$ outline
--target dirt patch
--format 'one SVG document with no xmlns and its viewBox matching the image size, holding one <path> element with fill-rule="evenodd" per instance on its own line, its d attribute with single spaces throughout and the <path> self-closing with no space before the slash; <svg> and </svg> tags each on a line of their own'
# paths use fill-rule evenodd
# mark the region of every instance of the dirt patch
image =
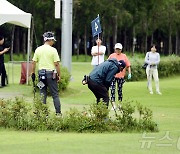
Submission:
<svg viewBox="0 0 180 154">
<path fill-rule="evenodd" d="M 18 92 L 0 92 L 0 98 L 3 99 L 12 99 L 16 97 L 22 97 L 23 95 Z"/>
</svg>

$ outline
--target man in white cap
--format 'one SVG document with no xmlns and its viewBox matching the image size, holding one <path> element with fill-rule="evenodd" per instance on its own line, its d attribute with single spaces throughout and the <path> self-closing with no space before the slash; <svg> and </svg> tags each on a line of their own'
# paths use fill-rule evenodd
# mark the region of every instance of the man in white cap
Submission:
<svg viewBox="0 0 180 154">
<path fill-rule="evenodd" d="M 119 60 L 123 60 L 125 62 L 126 66 L 124 70 L 116 74 L 111 84 L 111 88 L 110 86 L 111 92 L 111 100 L 114 107 L 115 109 L 116 107 L 115 102 L 115 98 L 116 92 L 115 94 L 116 87 L 116 83 L 117 81 L 118 91 L 118 101 L 122 101 L 123 96 L 122 91 L 123 85 L 125 81 L 124 79 L 126 72 L 126 67 L 128 70 L 128 79 L 131 79 L 131 71 L 130 64 L 131 66 L 130 62 L 127 57 L 126 54 L 122 53 L 122 51 L 123 47 L 121 43 L 116 43 L 114 47 L 115 52 L 110 55 L 108 59 L 113 58 L 117 59 L 119 62 Z M 112 109 L 113 111 L 113 108 Z"/>
<path fill-rule="evenodd" d="M 32 76 L 31 76 L 34 83 L 35 79 L 35 73 L 36 63 L 38 63 L 38 72 L 39 82 L 37 86 L 38 86 L 40 90 L 40 94 L 42 95 L 43 103 L 46 104 L 47 92 L 47 88 L 48 86 L 53 99 L 54 105 L 56 112 L 57 115 L 61 114 L 61 108 L 58 90 L 58 86 L 57 82 L 60 81 L 60 64 L 59 66 L 60 59 L 57 50 L 53 47 L 52 47 L 54 43 L 56 40 L 54 36 L 54 33 L 50 32 L 47 32 L 43 34 L 44 42 L 44 44 L 36 49 L 34 55 L 33 59 Z"/>
</svg>

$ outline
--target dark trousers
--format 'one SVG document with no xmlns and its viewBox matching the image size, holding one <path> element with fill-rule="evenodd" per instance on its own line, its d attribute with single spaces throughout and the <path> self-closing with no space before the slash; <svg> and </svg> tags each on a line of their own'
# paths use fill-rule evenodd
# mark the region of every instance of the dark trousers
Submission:
<svg viewBox="0 0 180 154">
<path fill-rule="evenodd" d="M 5 84 L 6 86 L 5 81 L 7 77 L 6 71 L 4 63 L 2 63 L 1 65 L 0 63 L 0 68 L 1 82 L 1 86 L 5 86 Z"/>
<path fill-rule="evenodd" d="M 118 95 L 118 101 L 122 101 L 123 95 L 122 91 L 123 85 L 125 82 L 124 78 L 114 78 L 111 84 L 110 91 L 111 89 L 111 101 L 114 102 L 115 102 L 115 98 L 116 92 L 115 93 L 116 87 L 116 83 L 117 81 Z"/>
<path fill-rule="evenodd" d="M 108 89 L 103 85 L 99 84 L 95 82 L 90 79 L 89 78 L 88 84 L 88 88 L 92 91 L 95 96 L 97 100 L 97 105 L 100 101 L 101 98 L 105 104 L 106 102 L 107 107 L 109 104 L 109 98 Z"/>
<path fill-rule="evenodd" d="M 52 96 L 54 105 L 56 112 L 57 113 L 61 113 L 61 106 L 59 96 L 58 89 L 58 85 L 56 79 L 52 79 L 52 74 L 53 74 L 51 70 L 50 72 L 46 72 L 46 80 L 44 81 L 45 87 L 44 86 L 41 90 L 40 88 L 40 93 L 43 97 L 43 103 L 46 104 L 47 94 L 47 87 L 49 87 L 50 92 Z"/>
</svg>

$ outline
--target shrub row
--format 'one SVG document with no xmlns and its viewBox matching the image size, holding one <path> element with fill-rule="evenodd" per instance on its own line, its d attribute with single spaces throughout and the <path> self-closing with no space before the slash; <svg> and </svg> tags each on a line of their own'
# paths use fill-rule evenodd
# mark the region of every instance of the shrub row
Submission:
<svg viewBox="0 0 180 154">
<path fill-rule="evenodd" d="M 59 115 L 55 115 L 51 113 L 47 105 L 41 103 L 39 98 L 35 98 L 33 105 L 28 104 L 21 98 L 17 98 L 13 101 L 9 100 L 8 101 L 0 100 L 0 127 L 9 128 L 13 128 L 19 130 L 33 130 L 38 131 L 38 130 L 42 131 L 47 130 L 63 132 L 122 132 L 137 131 L 135 132 L 146 131 L 154 132 L 158 131 L 157 125 L 152 119 L 152 111 L 149 109 L 137 103 L 137 107 L 130 104 L 133 102 L 125 101 L 123 104 L 116 117 L 109 117 L 109 111 L 105 105 L 101 102 L 97 105 L 95 104 L 91 105 L 88 109 L 84 108 L 83 111 L 79 111 L 75 108 L 72 108 L 61 116 Z M 139 114 L 138 118 L 133 117 L 135 112 L 138 112 Z"/>
<path fill-rule="evenodd" d="M 171 56 L 161 58 L 160 64 L 158 66 L 158 70 L 159 76 L 160 78 L 167 77 L 174 75 L 180 74 L 180 57 L 173 55 Z M 143 70 L 142 66 L 144 63 L 144 61 L 138 58 L 132 58 L 134 59 L 130 59 L 131 63 L 132 79 L 129 81 L 139 81 L 145 79 L 146 79 L 146 73 L 144 69 Z M 127 80 L 127 75 L 126 78 Z"/>
<path fill-rule="evenodd" d="M 180 74 L 180 57 L 175 55 L 170 55 L 172 56 L 162 57 L 159 65 L 158 66 L 158 70 L 159 76 L 160 78 L 167 77 L 174 75 Z M 144 61 L 143 59 L 136 56 L 137 57 L 130 58 L 131 64 L 132 79 L 129 81 L 136 81 L 145 80 L 146 78 L 146 74 L 145 69 L 142 68 L 143 63 L 144 65 Z M 59 82 L 59 87 L 60 91 L 66 89 L 68 84 L 69 84 L 70 77 L 70 73 L 68 72 L 66 68 L 62 68 L 62 74 L 61 72 L 62 78 L 62 79 L 60 83 Z M 127 75 L 125 78 L 127 79 Z"/>
</svg>

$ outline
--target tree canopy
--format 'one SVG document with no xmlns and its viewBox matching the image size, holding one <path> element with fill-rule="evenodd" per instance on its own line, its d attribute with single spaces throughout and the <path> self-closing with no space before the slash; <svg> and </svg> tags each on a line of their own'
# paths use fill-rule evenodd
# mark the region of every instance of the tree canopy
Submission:
<svg viewBox="0 0 180 154">
<path fill-rule="evenodd" d="M 102 31 L 101 36 L 103 40 L 103 44 L 107 46 L 108 54 L 113 53 L 113 47 L 116 42 L 122 42 L 125 51 L 133 52 L 132 51 L 146 53 L 149 49 L 151 44 L 155 43 L 162 54 L 175 54 L 180 55 L 180 41 L 179 37 L 180 31 L 180 0 L 129 0 L 130 1 L 122 0 L 73 0 L 73 54 L 90 54 L 90 50 L 94 42 L 91 31 L 91 21 L 96 18 L 99 13 Z M 21 9 L 32 14 L 33 16 L 33 21 L 34 29 L 32 38 L 34 41 L 32 50 L 42 43 L 42 34 L 46 31 L 51 31 L 55 32 L 57 39 L 56 46 L 60 54 L 61 44 L 61 23 L 62 19 L 54 19 L 54 0 L 7 0 Z M 15 25 L 15 29 L 14 33 L 16 38 L 14 52 L 18 53 L 25 49 L 22 42 L 26 42 L 23 36 L 27 35 L 27 31 Z M 5 34 L 5 37 L 9 37 L 10 40 L 12 31 L 10 25 L 6 24 L 1 26 L 0 27 L 0 32 Z"/>
</svg>

